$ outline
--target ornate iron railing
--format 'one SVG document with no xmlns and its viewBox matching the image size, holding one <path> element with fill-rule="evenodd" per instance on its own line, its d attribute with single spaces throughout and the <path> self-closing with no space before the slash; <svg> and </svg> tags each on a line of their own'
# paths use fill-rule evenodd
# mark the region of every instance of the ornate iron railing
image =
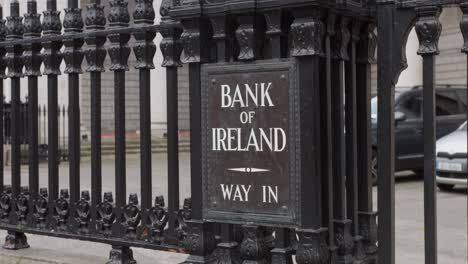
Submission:
<svg viewBox="0 0 468 264">
<path fill-rule="evenodd" d="M 19 1 L 12 0 L 10 16 L 0 24 L 0 76 L 11 83 L 11 186 L 4 186 L 3 163 L 0 175 L 0 228 L 9 230 L 4 248 L 17 249 L 28 247 L 25 233 L 101 242 L 113 245 L 111 260 L 125 263 L 133 263 L 130 246 L 189 253 L 188 263 L 291 263 L 294 254 L 298 263 L 395 263 L 394 90 L 399 74 L 406 65 L 404 50 L 410 29 L 415 25 L 421 44 L 419 52 L 424 61 L 425 219 L 426 263 L 437 263 L 435 172 L 434 72 L 440 26 L 438 19 L 441 7 L 460 5 L 464 14 L 461 26 L 467 43 L 468 1 L 442 0 L 395 1 L 389 0 L 366 1 L 290 0 L 163 0 L 160 11 L 162 18 L 161 25 L 154 25 L 155 15 L 152 0 L 135 0 L 135 10 L 128 11 L 126 0 L 110 0 L 107 20 L 100 0 L 94 0 L 87 5 L 84 20 L 77 0 L 69 0 L 62 25 L 55 0 L 49 0 L 41 22 L 34 0 L 28 0 L 24 19 L 19 15 Z M 297 188 L 300 225 L 262 225 L 207 222 L 202 212 L 205 206 L 202 158 L 202 68 L 207 64 L 239 67 L 264 61 L 279 62 L 286 60 L 294 62 L 297 67 L 299 129 L 297 136 L 300 147 L 296 155 L 301 182 Z M 152 181 L 150 76 L 156 51 L 154 40 L 157 33 L 163 36 L 160 46 L 167 78 L 168 197 L 156 196 L 153 204 Z M 125 141 L 125 104 L 126 72 L 132 66 L 139 70 L 141 149 L 140 179 L 141 198 L 131 193 L 127 199 Z M 106 70 L 114 71 L 115 115 L 115 193 L 102 193 L 101 134 L 101 73 Z M 188 63 L 190 88 L 191 164 L 191 197 L 179 206 L 178 112 L 178 67 Z M 64 73 L 68 75 L 69 103 L 69 188 L 59 191 L 58 158 L 59 150 L 57 80 L 62 59 L 66 65 Z M 89 74 L 91 81 L 91 190 L 81 190 L 79 82 L 79 74 Z M 370 134 L 371 64 L 375 63 L 375 49 L 378 43 L 379 88 L 378 142 L 379 174 L 378 198 L 379 224 L 377 233 L 377 214 L 374 210 L 370 159 L 372 155 Z M 48 188 L 39 187 L 38 110 L 38 77 L 47 75 L 48 123 Z M 29 185 L 24 187 L 21 182 L 21 125 L 20 79 L 28 79 Z M 128 59 L 132 50 L 137 60 L 136 65 L 128 65 Z M 81 66 L 84 59 L 88 62 L 84 73 Z M 0 116 L 3 116 L 3 100 L 0 100 Z M 107 54 L 111 60 L 110 66 L 104 63 Z M 130 46 L 129 41 L 133 36 L 135 44 Z M 376 26 L 380 37 L 377 43 Z M 0 81 L 0 93 L 4 92 Z"/>
</svg>

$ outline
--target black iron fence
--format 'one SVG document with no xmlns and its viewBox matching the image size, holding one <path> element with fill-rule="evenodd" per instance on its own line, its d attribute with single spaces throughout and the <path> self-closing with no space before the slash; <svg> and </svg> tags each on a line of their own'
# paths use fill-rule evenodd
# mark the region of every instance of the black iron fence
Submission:
<svg viewBox="0 0 468 264">
<path fill-rule="evenodd" d="M 68 111 L 67 106 L 63 105 L 58 107 L 58 111 L 57 109 L 58 116 L 57 116 L 59 124 L 60 144 L 60 148 L 67 148 L 68 140 L 67 141 L 68 132 L 67 134 L 68 118 Z M 47 145 L 47 126 L 47 109 L 46 105 L 39 105 L 37 112 L 38 114 L 38 139 L 40 145 Z M 28 117 L 28 104 L 27 100 L 21 103 L 20 110 L 21 127 L 20 136 L 20 143 L 27 145 L 30 137 L 28 133 L 29 131 L 28 126 L 29 122 Z M 4 101 L 3 130 L 3 134 L 4 144 L 11 144 L 11 103 Z"/>
<path fill-rule="evenodd" d="M 426 263 L 437 263 L 434 109 L 434 63 L 441 26 L 437 19 L 443 5 L 460 5 L 467 14 L 468 1 L 387 1 L 290 1 L 276 0 L 162 1 L 160 12 L 163 18 L 160 25 L 154 25 L 155 13 L 151 0 L 135 0 L 134 25 L 130 26 L 130 14 L 125 0 L 111 0 L 107 26 L 103 8 L 97 0 L 87 6 L 84 21 L 77 0 L 69 0 L 62 27 L 55 0 L 48 0 L 42 23 L 36 9 L 36 1 L 29 0 L 23 24 L 18 2 L 13 0 L 6 27 L 0 27 L 0 65 L 9 72 L 1 76 L 11 83 L 11 119 L 12 186 L 4 186 L 3 169 L 0 175 L 0 227 L 9 233 L 4 247 L 17 249 L 27 247 L 26 233 L 102 242 L 112 244 L 111 260 L 121 263 L 132 263 L 131 246 L 191 254 L 186 263 L 291 263 L 294 255 L 299 264 L 322 263 L 395 263 L 394 88 L 399 74 L 405 65 L 404 47 L 410 28 L 415 25 L 421 44 L 419 52 L 424 60 L 425 219 Z M 265 156 L 249 153 L 249 146 L 259 148 L 258 142 L 248 146 L 235 158 L 229 153 L 212 153 L 215 144 L 229 151 L 242 148 L 225 143 L 227 136 L 212 140 L 208 139 L 238 119 L 220 117 L 230 112 L 223 109 L 216 111 L 216 92 L 230 90 L 234 80 L 250 82 L 254 80 L 265 81 L 256 88 L 269 86 L 264 79 L 279 83 L 285 93 L 270 97 L 268 88 L 262 90 L 263 106 L 281 105 L 280 115 L 262 112 L 259 122 L 280 121 L 285 137 L 292 141 L 283 148 L 265 134 L 260 138 L 278 152 L 287 148 L 285 155 L 273 154 Z M 152 193 L 152 181 L 150 76 L 156 51 L 154 39 L 157 34 L 162 34 L 161 49 L 167 74 L 168 196 L 163 198 Z M 128 69 L 128 59 L 132 49 L 137 59 L 136 67 L 140 73 L 141 196 L 130 194 L 127 201 L 125 141 L 125 73 Z M 232 202 L 220 201 L 219 190 L 210 192 L 219 179 L 234 179 L 212 172 L 222 166 L 237 166 L 236 162 L 250 163 L 250 168 L 222 167 L 231 173 L 266 173 L 269 180 L 281 182 L 289 195 L 281 208 L 268 204 L 264 187 L 263 203 L 252 204 L 247 195 L 251 189 L 238 189 Z M 177 101 L 178 69 L 182 62 L 188 64 L 190 84 L 191 140 L 191 197 L 179 206 L 178 112 Z M 102 193 L 101 134 L 101 71 L 114 71 L 115 116 L 115 193 Z M 91 190 L 81 190 L 79 83 L 79 74 L 90 74 L 91 81 Z M 69 188 L 59 191 L 58 159 L 60 142 L 57 100 L 57 78 L 62 58 L 65 62 L 69 88 L 68 130 L 69 168 Z M 378 219 L 373 207 L 370 126 L 371 69 L 377 45 L 379 73 L 378 156 L 379 160 Z M 48 81 L 47 92 L 48 188 L 39 186 L 39 161 L 38 78 L 44 74 Z M 28 117 L 29 185 L 22 186 L 20 164 L 22 121 L 20 95 L 20 78 L 28 78 Z M 238 94 L 231 99 L 232 112 L 246 106 Z M 468 15 L 462 21 L 462 33 L 467 37 Z M 279 193 L 270 188 L 269 201 L 278 200 Z M 278 171 L 252 167 L 261 165 L 276 167 Z M 82 73 L 81 64 L 85 57 L 87 62 L 86 73 Z M 258 96 L 252 92 L 245 97 L 258 101 Z M 212 123 L 221 123 L 219 130 L 211 130 Z M 103 65 L 107 54 L 111 59 L 111 65 Z M 128 43 L 132 36 L 136 41 L 131 48 Z M 256 177 L 251 184 L 261 181 Z M 241 207 L 234 202 L 245 202 Z"/>
</svg>

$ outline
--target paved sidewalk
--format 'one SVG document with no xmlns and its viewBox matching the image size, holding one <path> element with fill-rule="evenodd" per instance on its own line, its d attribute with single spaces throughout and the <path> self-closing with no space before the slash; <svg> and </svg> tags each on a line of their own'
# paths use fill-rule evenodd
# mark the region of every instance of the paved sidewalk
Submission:
<svg viewBox="0 0 468 264">
<path fill-rule="evenodd" d="M 43 237 L 34 235 L 27 235 L 31 248 L 22 250 L 14 251 L 0 249 L 0 263 L 3 264 L 90 264 L 106 264 L 111 247 L 108 245 L 97 243 L 56 238 Z M 174 264 L 183 262 L 188 257 L 183 254 L 170 253 L 155 251 L 146 249 L 132 248 L 134 253 L 134 257 L 138 264 Z M 5 238 L 6 232 L 0 230 L 0 239 Z"/>
</svg>

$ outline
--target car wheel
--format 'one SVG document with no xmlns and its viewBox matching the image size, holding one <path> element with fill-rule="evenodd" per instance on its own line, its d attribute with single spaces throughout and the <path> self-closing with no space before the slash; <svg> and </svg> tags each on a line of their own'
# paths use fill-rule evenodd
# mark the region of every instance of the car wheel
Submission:
<svg viewBox="0 0 468 264">
<path fill-rule="evenodd" d="M 377 150 L 373 149 L 372 152 L 371 169 L 372 184 L 375 186 L 376 184 L 377 186 L 378 178 L 378 165 Z"/>
<path fill-rule="evenodd" d="M 448 184 L 444 184 L 438 183 L 437 185 L 440 190 L 445 191 L 452 191 L 454 187 L 454 185 Z"/>
</svg>

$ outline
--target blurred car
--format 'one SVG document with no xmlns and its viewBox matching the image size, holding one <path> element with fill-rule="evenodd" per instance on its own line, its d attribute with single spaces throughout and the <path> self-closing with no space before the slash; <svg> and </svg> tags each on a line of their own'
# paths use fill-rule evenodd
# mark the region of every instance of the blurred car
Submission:
<svg viewBox="0 0 468 264">
<path fill-rule="evenodd" d="M 423 90 L 421 86 L 416 86 L 411 88 L 406 87 L 402 88 L 396 88 L 395 95 L 395 170 L 400 171 L 411 170 L 420 175 L 423 169 L 424 154 L 422 109 L 423 105 Z M 436 85 L 436 138 L 438 139 L 454 131 L 458 128 L 466 121 L 467 98 L 467 90 L 466 86 L 445 85 Z M 371 102 L 372 132 L 372 174 L 374 183 L 377 183 L 377 170 L 378 166 L 377 155 L 378 150 L 377 141 L 377 97 L 373 97 Z"/>
<path fill-rule="evenodd" d="M 467 123 L 465 122 L 461 127 L 452 133 L 438 140 L 436 148 L 437 150 L 437 164 L 436 162 L 437 176 L 436 180 L 439 188 L 446 191 L 452 190 L 457 185 L 466 187 L 468 182 L 467 177 L 467 158 L 468 160 L 467 151 Z"/>
</svg>

